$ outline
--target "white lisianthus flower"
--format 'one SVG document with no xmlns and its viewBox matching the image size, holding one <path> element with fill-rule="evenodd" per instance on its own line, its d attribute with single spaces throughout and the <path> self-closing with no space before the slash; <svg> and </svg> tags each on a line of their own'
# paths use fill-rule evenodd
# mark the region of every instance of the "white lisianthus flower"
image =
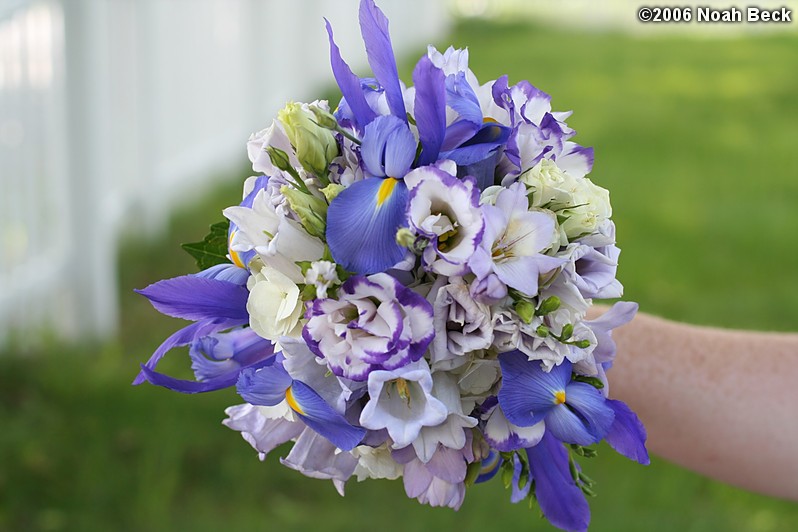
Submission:
<svg viewBox="0 0 798 532">
<path fill-rule="evenodd" d="M 250 316 L 250 325 L 257 334 L 264 338 L 274 341 L 283 336 L 298 337 L 301 331 L 299 321 L 303 313 L 303 305 L 300 299 L 300 291 L 297 285 L 288 277 L 276 269 L 263 265 L 258 269 L 258 263 L 252 265 L 253 274 L 248 281 L 249 297 L 247 303 L 247 310 Z"/>
</svg>

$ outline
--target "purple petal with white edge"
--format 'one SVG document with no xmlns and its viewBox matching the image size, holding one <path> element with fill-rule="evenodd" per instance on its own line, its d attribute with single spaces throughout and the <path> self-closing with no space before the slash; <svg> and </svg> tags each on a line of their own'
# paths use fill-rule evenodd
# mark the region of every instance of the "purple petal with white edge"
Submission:
<svg viewBox="0 0 798 532">
<path fill-rule="evenodd" d="M 559 168 L 577 178 L 583 177 L 592 170 L 594 158 L 594 152 L 593 148 L 586 148 L 572 142 L 565 142 L 563 146 L 563 153 L 557 156 L 556 161 Z"/>
<path fill-rule="evenodd" d="M 299 437 L 286 458 L 281 459 L 281 463 L 290 468 L 294 469 L 311 478 L 336 480 L 344 482 L 353 474 L 359 460 L 349 453 L 338 452 L 336 446 L 310 429 L 305 429 Z"/>
<path fill-rule="evenodd" d="M 160 361 L 171 349 L 189 344 L 201 337 L 242 324 L 237 320 L 220 319 L 218 320 L 202 320 L 191 324 L 177 331 L 168 337 L 156 350 L 150 358 L 144 365 L 150 369 L 154 369 Z M 147 380 L 143 371 L 137 375 L 132 384 L 139 385 Z"/>
<path fill-rule="evenodd" d="M 200 277 L 193 275 L 187 275 L 170 279 L 162 280 L 136 292 L 148 298 L 153 306 L 161 313 L 174 317 L 192 320 L 214 319 L 223 318 L 240 321 L 241 325 L 249 321 L 246 304 L 249 293 L 245 287 L 229 282 Z"/>
<path fill-rule="evenodd" d="M 630 459 L 645 465 L 651 463 L 645 444 L 647 437 L 646 429 L 635 413 L 624 402 L 617 400 L 606 400 L 607 405 L 615 412 L 614 421 L 606 437 L 607 443 L 618 453 Z"/>
<path fill-rule="evenodd" d="M 369 178 L 356 182 L 341 192 L 330 204 L 328 209 L 326 236 L 334 260 L 348 270 L 362 274 L 369 274 L 385 271 L 403 259 L 406 249 L 396 243 L 396 231 L 406 224 L 407 188 L 401 180 L 374 178 Z"/>
<path fill-rule="evenodd" d="M 239 431 L 244 439 L 256 450 L 261 454 L 263 460 L 267 454 L 280 445 L 299 436 L 306 428 L 304 424 L 300 422 L 289 421 L 281 417 L 274 419 L 268 418 L 262 414 L 259 407 L 247 403 L 226 408 L 225 412 L 229 417 L 221 422 L 232 430 Z"/>
<path fill-rule="evenodd" d="M 365 127 L 361 147 L 361 155 L 366 171 L 374 177 L 386 177 L 402 178 L 409 170 L 415 157 L 417 147 L 416 140 L 406 123 L 393 116 L 379 116 Z"/>
<path fill-rule="evenodd" d="M 250 404 L 264 406 L 274 406 L 286 399 L 286 391 L 292 385 L 292 380 L 280 361 L 268 366 L 258 370 L 248 369 L 240 373 L 237 384 L 237 393 Z"/>
<path fill-rule="evenodd" d="M 500 406 L 497 406 L 491 414 L 486 423 L 483 432 L 485 439 L 491 446 L 499 451 L 508 452 L 533 446 L 539 442 L 545 431 L 545 423 L 541 421 L 529 427 L 520 427 L 509 422 L 503 412 Z"/>
<path fill-rule="evenodd" d="M 342 415 L 337 412 L 328 404 L 310 387 L 299 381 L 294 381 L 286 395 L 289 405 L 308 426 L 342 450 L 349 451 L 358 445 L 365 435 L 365 430 L 350 424 Z"/>
<path fill-rule="evenodd" d="M 418 62 L 413 73 L 413 79 L 416 91 L 415 96 L 414 115 L 418 129 L 422 150 L 418 160 L 418 166 L 423 166 L 434 163 L 438 158 L 446 129 L 446 83 L 443 71 L 435 66 L 426 54 Z"/>
<path fill-rule="evenodd" d="M 523 427 L 528 427 L 540 422 L 555 405 L 555 393 L 564 391 L 571 377 L 571 363 L 566 360 L 559 366 L 554 367 L 548 374 L 542 370 L 539 361 L 530 361 L 527 356 L 516 350 L 498 355 L 502 373 L 502 386 L 498 395 L 499 404 L 508 420 L 513 424 Z"/>
<path fill-rule="evenodd" d="M 351 70 L 347 64 L 342 58 L 338 47 L 335 43 L 333 37 L 333 32 L 330 23 L 325 19 L 326 27 L 329 39 L 331 63 L 334 76 L 343 96 L 351 111 L 357 127 L 361 130 L 376 117 L 376 114 L 367 103 L 365 96 L 361 87 L 361 81 Z"/>
<path fill-rule="evenodd" d="M 375 77 L 384 90 L 389 108 L 394 116 L 403 120 L 407 119 L 401 87 L 394 54 L 392 48 L 388 27 L 388 20 L 383 13 L 376 5 L 373 0 L 361 0 L 359 12 L 359 20 L 368 60 Z"/>
<path fill-rule="evenodd" d="M 527 450 L 531 475 L 535 482 L 535 494 L 539 505 L 545 517 L 554 525 L 565 530 L 580 531 L 587 531 L 590 520 L 590 509 L 584 495 L 571 476 L 568 463 L 568 452 L 560 442 L 547 432 L 539 444 Z"/>
</svg>

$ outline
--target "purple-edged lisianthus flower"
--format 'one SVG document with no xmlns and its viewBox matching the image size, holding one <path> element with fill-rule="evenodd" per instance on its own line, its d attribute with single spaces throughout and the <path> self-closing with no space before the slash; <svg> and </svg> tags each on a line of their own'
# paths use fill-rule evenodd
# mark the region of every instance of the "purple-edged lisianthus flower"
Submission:
<svg viewBox="0 0 798 532">
<path fill-rule="evenodd" d="M 616 277 L 620 249 L 613 244 L 599 248 L 595 248 L 581 244 L 576 243 L 570 245 L 565 254 L 569 261 L 563 269 L 564 273 L 576 286 L 584 298 L 612 299 L 621 297 L 623 293 L 623 287 Z"/>
<path fill-rule="evenodd" d="M 480 245 L 469 260 L 469 266 L 479 280 L 484 279 L 493 274 L 506 285 L 530 296 L 536 295 L 538 291 L 538 277 L 562 264 L 563 260 L 540 253 L 551 245 L 555 229 L 555 219 L 552 215 L 539 211 L 529 211 L 525 186 L 518 182 L 506 189 L 502 189 L 495 198 L 495 205 L 483 204 L 482 209 L 485 219 L 485 232 Z"/>
<path fill-rule="evenodd" d="M 437 274 L 451 276 L 468 272 L 466 264 L 481 241 L 485 225 L 479 205 L 479 191 L 473 179 L 469 178 L 459 179 L 443 170 L 435 167 L 425 167 L 414 170 L 406 179 L 411 187 L 408 211 L 408 218 L 412 229 L 416 234 L 430 240 L 423 253 L 423 260 L 426 267 Z"/>
<path fill-rule="evenodd" d="M 335 375 L 358 381 L 366 380 L 370 372 L 377 370 L 392 370 L 418 360 L 423 356 L 434 335 L 432 306 L 423 297 L 403 286 L 394 278 L 387 274 L 381 273 L 366 277 L 352 276 L 340 287 L 338 299 L 327 299 L 315 300 L 308 309 L 306 316 L 308 321 L 303 331 L 303 336 L 310 349 L 319 356 L 324 358 Z"/>
<path fill-rule="evenodd" d="M 390 371 L 382 370 L 372 371 L 368 377 L 368 392 L 370 399 L 361 412 L 360 423 L 363 427 L 373 430 L 385 429 L 394 443 L 393 448 L 401 448 L 411 445 L 418 436 L 422 427 L 434 427 L 444 422 L 449 414 L 446 405 L 432 395 L 433 380 L 426 362 L 420 359 L 418 362 Z"/>
<path fill-rule="evenodd" d="M 592 385 L 571 380 L 572 365 L 567 359 L 547 373 L 541 369 L 540 363 L 531 360 L 518 350 L 499 355 L 503 378 L 502 386 L 498 395 L 499 404 L 510 422 L 521 427 L 530 427 L 544 420 L 548 432 L 563 442 L 584 445 L 596 444 L 607 435 L 614 420 L 614 411 L 606 402 L 605 397 Z"/>
<path fill-rule="evenodd" d="M 487 349 L 491 345 L 493 338 L 493 331 L 490 308 L 485 304 L 475 301 L 463 279 L 459 277 L 451 277 L 447 285 L 441 287 L 438 291 L 433 304 L 434 312 L 434 322 L 436 334 L 431 346 L 431 361 L 434 367 L 436 362 L 457 358 L 476 350 Z"/>
</svg>

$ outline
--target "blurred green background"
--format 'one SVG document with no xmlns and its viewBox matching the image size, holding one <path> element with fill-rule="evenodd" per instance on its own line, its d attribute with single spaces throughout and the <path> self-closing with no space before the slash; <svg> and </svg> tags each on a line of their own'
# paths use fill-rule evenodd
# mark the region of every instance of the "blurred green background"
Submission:
<svg viewBox="0 0 798 532">
<path fill-rule="evenodd" d="M 634 37 L 627 34 L 554 29 L 523 23 L 469 20 L 458 22 L 452 33 L 437 44 L 470 47 L 472 69 L 483 82 L 508 72 L 512 81 L 527 79 L 553 96 L 553 109 L 576 111 L 568 123 L 579 132 L 576 140 L 597 150 L 593 181 L 611 190 L 622 255 L 619 275 L 626 288 L 626 299 L 639 301 L 643 311 L 694 323 L 769 330 L 798 331 L 798 254 L 795 237 L 798 221 L 798 40 L 795 34 L 743 36 L 708 39 L 675 35 Z M 159 315 L 131 289 L 195 270 L 191 259 L 178 248 L 181 242 L 199 240 L 224 206 L 237 203 L 243 178 L 248 175 L 242 146 L 242 170 L 205 201 L 174 213 L 169 232 L 156 241 L 129 238 L 121 253 L 122 330 L 117 340 L 100 345 L 65 346 L 43 339 L 44 348 L 0 357 L 0 530 L 375 530 L 550 530 L 535 510 L 512 505 L 499 480 L 471 488 L 460 512 L 424 507 L 405 497 L 401 482 L 349 482 L 347 498 L 340 499 L 329 482 L 307 479 L 277 463 L 283 447 L 260 464 L 254 451 L 235 433 L 220 425 L 225 407 L 239 402 L 231 390 L 189 397 L 148 386 L 130 387 L 139 364 L 182 322 Z M 798 505 L 752 494 L 709 480 L 657 459 L 646 469 L 601 448 L 599 457 L 582 464 L 598 484 L 598 497 L 592 500 L 592 530 L 741 530 L 764 531 L 798 530 Z M 165 367 L 173 373 L 188 374 L 187 359 L 175 353 Z M 408 59 L 402 71 L 408 81 L 412 62 Z"/>
</svg>

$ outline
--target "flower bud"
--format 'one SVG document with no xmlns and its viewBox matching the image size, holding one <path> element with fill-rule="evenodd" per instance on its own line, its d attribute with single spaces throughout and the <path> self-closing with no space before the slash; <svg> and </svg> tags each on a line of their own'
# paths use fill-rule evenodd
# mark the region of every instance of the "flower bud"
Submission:
<svg viewBox="0 0 798 532">
<path fill-rule="evenodd" d="M 304 104 L 289 102 L 278 114 L 278 119 L 283 125 L 291 144 L 295 148 L 299 162 L 308 172 L 318 176 L 327 176 L 329 163 L 338 155 L 338 146 L 334 134 L 329 130 L 316 123 L 316 116 L 308 104 Z"/>
<path fill-rule="evenodd" d="M 302 225 L 310 235 L 324 239 L 326 228 L 326 220 L 327 204 L 323 199 L 288 186 L 284 185 L 279 190 L 286 198 L 291 209 L 298 217 Z"/>
</svg>

